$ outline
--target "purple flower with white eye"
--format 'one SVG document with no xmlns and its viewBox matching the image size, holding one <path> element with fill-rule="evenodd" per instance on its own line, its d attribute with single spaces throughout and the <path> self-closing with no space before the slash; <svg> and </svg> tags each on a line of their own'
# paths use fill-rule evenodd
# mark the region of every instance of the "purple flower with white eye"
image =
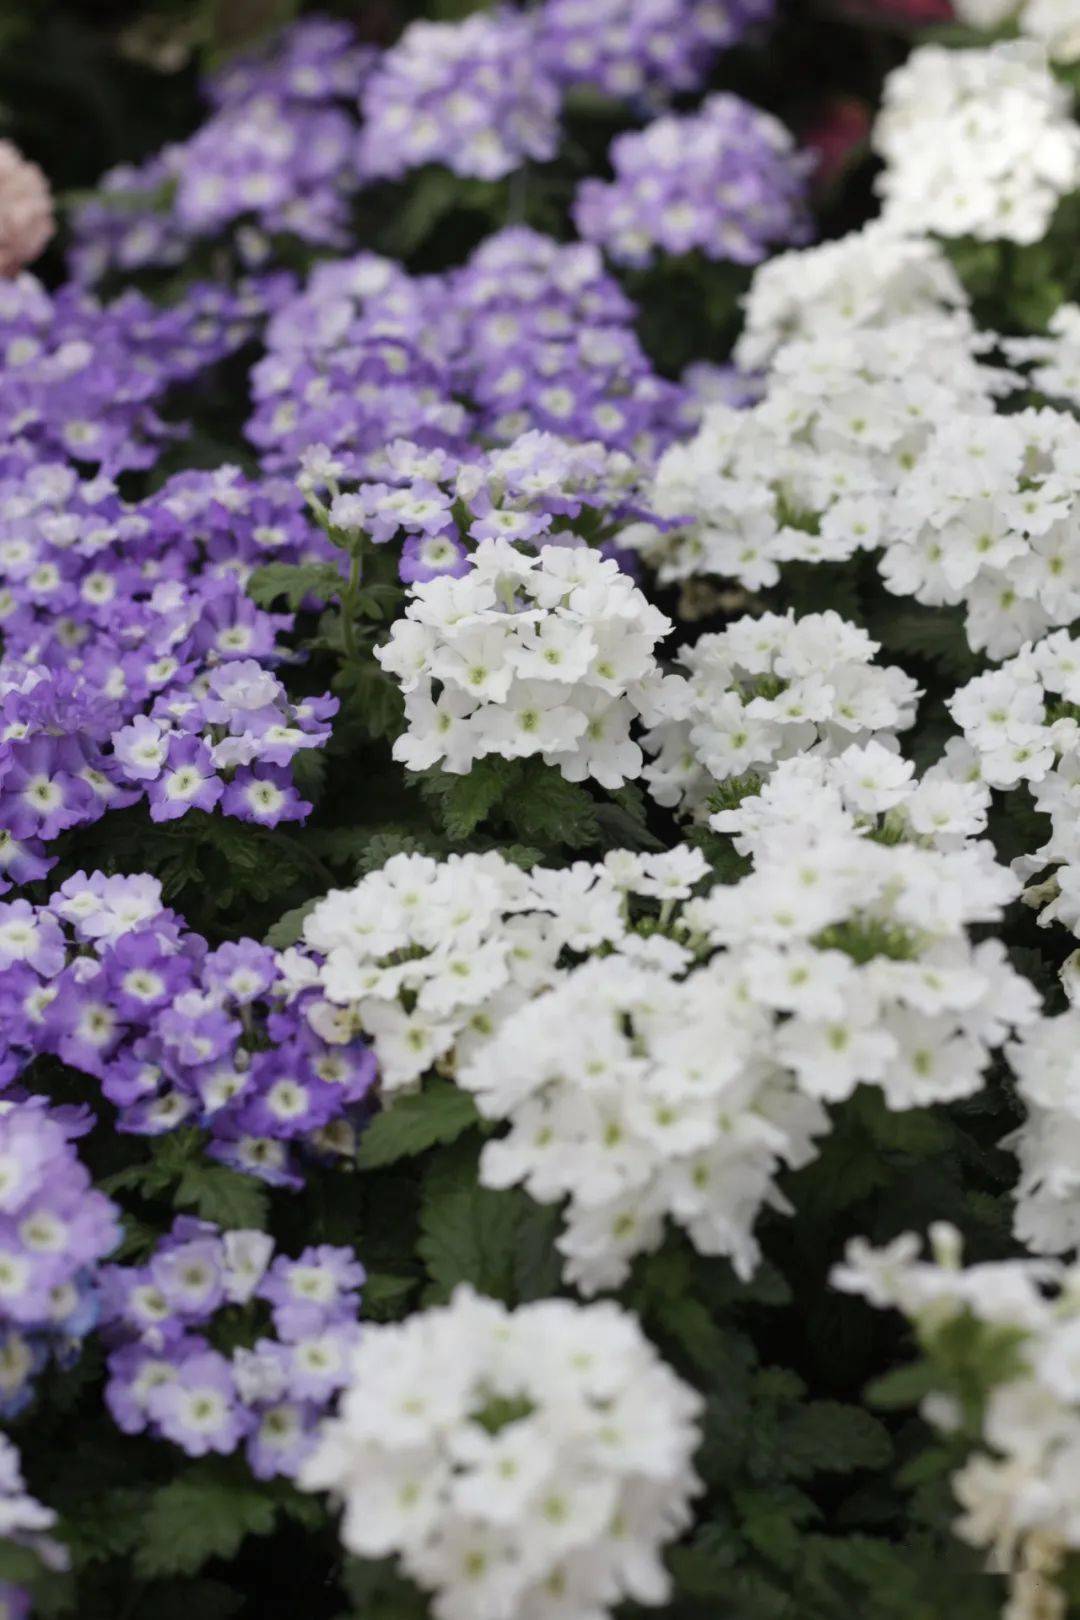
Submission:
<svg viewBox="0 0 1080 1620">
<path fill-rule="evenodd" d="M 359 1291 L 366 1273 L 350 1249 L 319 1245 L 306 1248 L 296 1260 L 278 1256 L 259 1289 L 259 1296 L 271 1304 L 275 1328 L 281 1338 L 289 1342 L 320 1331 L 325 1325 L 355 1314 L 359 1303 Z"/>
<path fill-rule="evenodd" d="M 207 1320 L 226 1298 L 221 1248 L 215 1229 L 210 1228 L 208 1235 L 193 1236 L 186 1241 L 175 1242 L 171 1239 L 161 1245 L 147 1268 L 150 1281 L 156 1286 L 172 1311 L 185 1321 L 193 1324 Z"/>
<path fill-rule="evenodd" d="M 202 968 L 203 983 L 209 988 L 217 990 L 230 999 L 245 1005 L 266 994 L 276 978 L 276 967 L 274 951 L 248 938 L 237 942 L 227 942 L 205 956 Z"/>
<path fill-rule="evenodd" d="M 199 738 L 174 736 L 170 741 L 166 764 L 159 778 L 149 786 L 148 799 L 151 819 L 157 822 L 176 819 L 192 809 L 211 810 L 223 796 L 224 785 L 214 771 L 209 749 Z"/>
<path fill-rule="evenodd" d="M 495 181 L 528 160 L 545 161 L 555 156 L 558 139 L 559 95 L 554 83 L 537 61 L 534 20 L 509 10 L 473 14 L 456 23 L 412 22 L 395 45 L 383 54 L 361 97 L 364 124 L 358 147 L 359 170 L 365 179 L 399 176 L 426 163 L 439 163 L 460 174 Z"/>
<path fill-rule="evenodd" d="M 573 216 L 581 236 L 602 246 L 615 262 L 638 266 L 649 265 L 659 252 L 676 255 L 698 252 L 708 259 L 754 265 L 765 257 L 771 246 L 807 241 L 811 224 L 805 199 L 811 158 L 796 151 L 791 135 L 775 118 L 730 94 L 709 96 L 694 115 L 657 118 L 643 130 L 617 136 L 610 149 L 614 180 L 585 179 L 578 187 Z"/>
<path fill-rule="evenodd" d="M 288 1343 L 285 1364 L 289 1392 L 299 1399 L 325 1404 L 348 1382 L 350 1357 L 360 1334 L 359 1324 L 354 1319 L 335 1323 L 292 1340 Z"/>
<path fill-rule="evenodd" d="M 169 735 L 163 726 L 138 713 L 129 726 L 123 727 L 115 733 L 112 740 L 116 759 L 127 776 L 138 780 L 155 781 L 160 775 L 169 752 Z"/>
<path fill-rule="evenodd" d="M 399 577 L 404 584 L 419 583 L 444 575 L 457 578 L 467 573 L 470 566 L 467 550 L 458 539 L 447 533 L 430 536 L 412 535 L 405 539 L 399 562 Z"/>
<path fill-rule="evenodd" d="M 43 913 L 23 899 L 0 904 L 0 973 L 16 962 L 25 962 L 44 978 L 53 977 L 66 964 L 66 953 L 63 935 L 56 920 L 47 913 Z"/>
<path fill-rule="evenodd" d="M 317 1405 L 297 1400 L 282 1399 L 257 1409 L 246 1444 L 247 1461 L 254 1476 L 262 1481 L 276 1477 L 295 1478 L 301 1466 L 314 1447 L 319 1421 L 324 1414 Z"/>
<path fill-rule="evenodd" d="M 225 1357 L 212 1349 L 188 1356 L 179 1366 L 176 1378 L 159 1384 L 147 1395 L 146 1408 L 155 1431 L 179 1446 L 190 1456 L 203 1456 L 210 1452 L 230 1454 L 251 1426 L 251 1416 L 239 1401 L 230 1365 Z"/>
<path fill-rule="evenodd" d="M 286 772 L 262 765 L 257 771 L 241 770 L 227 786 L 222 799 L 222 808 L 225 813 L 239 819 L 253 822 L 273 828 L 283 821 L 303 821 L 313 806 L 301 797 Z"/>
</svg>

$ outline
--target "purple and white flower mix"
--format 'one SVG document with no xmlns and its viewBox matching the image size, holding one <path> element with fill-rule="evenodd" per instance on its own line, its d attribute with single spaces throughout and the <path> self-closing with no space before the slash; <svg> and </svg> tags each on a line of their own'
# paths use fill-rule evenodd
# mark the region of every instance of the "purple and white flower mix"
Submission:
<svg viewBox="0 0 1080 1620">
<path fill-rule="evenodd" d="M 274 1239 L 259 1230 L 222 1230 L 206 1221 L 181 1216 L 143 1265 L 115 1265 L 101 1269 L 102 1335 L 110 1347 L 105 1401 L 117 1425 L 127 1434 L 146 1432 L 180 1446 L 188 1455 L 231 1454 L 242 1446 L 256 1478 L 293 1477 L 316 1443 L 318 1425 L 349 1378 L 349 1362 L 358 1337 L 359 1291 L 366 1275 L 351 1249 L 322 1245 L 307 1247 L 295 1260 L 274 1252 Z M 227 1313 L 248 1328 L 251 1343 L 223 1354 L 212 1342 L 215 1320 Z M 268 1305 L 272 1332 L 255 1337 Z"/>
<path fill-rule="evenodd" d="M 610 149 L 614 180 L 585 179 L 578 189 L 573 215 L 580 235 L 601 245 L 615 262 L 636 266 L 650 265 L 660 253 L 676 255 L 698 252 L 708 259 L 755 265 L 775 246 L 808 241 L 811 228 L 804 195 L 811 159 L 797 151 L 791 135 L 776 118 L 727 93 L 710 96 L 693 115 L 659 117 L 643 130 L 617 136 Z"/>
<path fill-rule="evenodd" d="M 76 873 L 41 906 L 20 899 L 0 904 L 0 998 L 4 1035 L 1 1071 L 9 1083 L 27 1076 L 33 1061 L 47 1053 L 100 1082 L 103 1096 L 117 1108 L 117 1130 L 155 1136 L 187 1123 L 207 1130 L 209 1156 L 277 1186 L 299 1187 L 304 1159 L 330 1160 L 351 1153 L 375 1077 L 375 1062 L 365 1043 L 357 1039 L 327 1043 L 312 1027 L 307 1015 L 315 991 L 285 1003 L 285 983 L 272 950 L 248 938 L 213 949 L 164 905 L 158 880 L 145 875 L 126 877 Z"/>
</svg>

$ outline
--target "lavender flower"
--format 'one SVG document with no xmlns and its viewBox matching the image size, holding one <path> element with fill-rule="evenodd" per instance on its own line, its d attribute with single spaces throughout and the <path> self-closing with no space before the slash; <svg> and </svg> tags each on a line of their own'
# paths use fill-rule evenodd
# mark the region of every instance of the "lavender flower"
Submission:
<svg viewBox="0 0 1080 1620">
<path fill-rule="evenodd" d="M 542 60 L 561 86 L 590 88 L 612 97 L 655 100 L 675 92 L 700 91 L 721 51 L 737 43 L 749 29 L 771 17 L 773 0 L 546 0 L 538 16 Z"/>
<path fill-rule="evenodd" d="M 698 251 L 708 259 L 757 264 L 773 245 L 804 242 L 810 233 L 805 195 L 810 159 L 796 152 L 791 136 L 776 119 L 728 93 L 709 97 L 695 115 L 660 117 L 642 131 L 621 135 L 611 144 L 610 157 L 615 176 L 611 183 L 589 178 L 579 184 L 573 212 L 580 235 L 603 246 L 614 261 L 640 266 L 652 263 L 658 251 L 674 255 Z"/>
<path fill-rule="evenodd" d="M 555 155 L 558 137 L 559 92 L 537 59 L 534 23 L 530 18 L 506 9 L 489 13 L 477 12 L 456 23 L 414 22 L 383 57 L 367 82 L 361 101 L 365 121 L 358 147 L 359 170 L 364 178 L 396 178 L 427 163 L 438 163 L 463 176 L 496 181 L 529 160 L 546 161 Z"/>
<path fill-rule="evenodd" d="M 111 1346 L 106 1402 L 118 1426 L 127 1433 L 146 1432 L 180 1446 L 188 1455 L 231 1454 L 243 1444 L 255 1477 L 293 1476 L 310 1451 L 318 1423 L 349 1379 L 349 1364 L 358 1333 L 359 1289 L 365 1274 L 351 1250 L 326 1246 L 306 1248 L 295 1260 L 280 1255 L 270 1263 L 274 1242 L 260 1232 L 222 1232 L 210 1223 L 180 1217 L 144 1266 L 110 1266 L 102 1273 L 102 1334 Z M 212 1344 L 220 1312 L 244 1306 L 250 1343 L 224 1353 Z M 253 1301 L 268 1302 L 272 1336 L 259 1335 Z"/>
</svg>

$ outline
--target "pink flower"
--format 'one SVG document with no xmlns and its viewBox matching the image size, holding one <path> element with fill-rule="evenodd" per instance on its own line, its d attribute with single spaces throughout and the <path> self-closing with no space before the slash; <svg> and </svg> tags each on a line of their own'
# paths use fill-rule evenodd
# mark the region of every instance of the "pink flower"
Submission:
<svg viewBox="0 0 1080 1620">
<path fill-rule="evenodd" d="M 10 141 L 0 140 L 0 275 L 12 276 L 39 255 L 54 233 L 55 225 L 51 193 L 45 176 L 37 165 L 25 159 Z"/>
</svg>

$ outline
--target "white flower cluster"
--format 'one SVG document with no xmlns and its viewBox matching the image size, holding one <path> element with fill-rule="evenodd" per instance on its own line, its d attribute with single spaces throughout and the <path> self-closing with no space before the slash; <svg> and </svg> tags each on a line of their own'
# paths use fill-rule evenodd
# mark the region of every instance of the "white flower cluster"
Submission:
<svg viewBox="0 0 1080 1620">
<path fill-rule="evenodd" d="M 494 754 L 513 759 L 539 755 L 572 782 L 591 778 L 610 790 L 641 774 L 643 756 L 630 734 L 632 722 L 660 723 L 682 690 L 680 681 L 660 673 L 654 648 L 672 626 L 614 562 L 585 547 L 545 545 L 536 556 L 526 554 L 507 541 L 492 539 L 479 544 L 470 571 L 461 578 L 443 577 L 412 587 L 405 617 L 394 624 L 389 641 L 375 653 L 384 668 L 398 679 L 405 694 L 407 729 L 394 744 L 394 758 L 416 771 L 438 764 L 449 773 L 467 773 L 477 759 Z"/>
<path fill-rule="evenodd" d="M 360 1031 L 370 1040 L 378 1058 L 383 1096 L 414 1086 L 432 1065 L 452 1068 L 505 1019 L 560 976 L 562 960 L 600 949 L 636 950 L 641 942 L 630 923 L 630 897 L 661 905 L 686 898 L 708 870 L 701 853 L 679 847 L 654 856 L 612 852 L 602 864 L 576 863 L 566 871 L 537 867 L 528 873 L 497 854 L 451 856 L 443 863 L 422 855 L 397 855 L 350 890 L 329 893 L 304 922 L 304 950 L 289 950 L 280 960 L 294 993 L 318 986 L 324 999 L 314 1001 L 309 1017 L 326 1040 L 346 1041 Z"/>
<path fill-rule="evenodd" d="M 1067 1604 L 1053 1582 L 1067 1552 L 1080 1548 L 1080 1268 L 1067 1269 L 1046 1261 L 1010 1261 L 961 1267 L 959 1233 L 942 1224 L 930 1230 L 937 1261 L 919 1261 L 919 1239 L 909 1233 L 877 1251 L 860 1239 L 850 1244 L 845 1264 L 833 1271 L 834 1285 L 879 1307 L 897 1307 L 914 1325 L 932 1363 L 936 1337 L 960 1317 L 972 1318 L 1001 1348 L 979 1360 L 985 1377 L 992 1366 L 981 1418 L 981 1441 L 951 1483 L 963 1511 L 954 1528 L 965 1541 L 988 1552 L 990 1568 L 1010 1576 L 1009 1620 L 1063 1620 Z M 955 1391 L 943 1388 L 924 1399 L 923 1415 L 948 1435 L 959 1429 L 963 1414 Z"/>
<path fill-rule="evenodd" d="M 1040 42 L 1053 60 L 1065 63 L 1073 62 L 1080 58 L 1080 6 L 1076 0 L 954 0 L 953 8 L 958 19 L 973 28 L 996 30 L 1011 21 L 1023 36 Z"/>
<path fill-rule="evenodd" d="M 756 864 L 749 876 L 667 912 L 635 949 L 575 967 L 470 1051 L 457 1076 L 487 1118 L 510 1121 L 509 1135 L 485 1145 L 481 1181 L 498 1188 L 521 1182 L 541 1202 L 569 1201 L 560 1242 L 567 1280 L 588 1292 L 621 1284 L 633 1256 L 660 1243 L 666 1217 L 683 1226 L 700 1252 L 728 1255 L 741 1275 L 751 1274 L 758 1252 L 752 1228 L 764 1204 L 786 1208 L 773 1183 L 780 1166 L 805 1163 L 828 1120 L 820 1105 L 848 1098 L 860 1084 L 880 1085 L 889 1108 L 904 1109 L 967 1096 L 979 1090 L 993 1050 L 1037 1015 L 1037 995 L 1011 967 L 1000 941 L 971 944 L 968 925 L 997 919 L 1019 887 L 987 845 L 966 840 L 981 811 L 957 788 L 950 848 L 880 840 L 848 809 L 825 773 L 846 771 L 867 810 L 902 798 L 911 767 L 874 743 L 833 760 L 799 758 L 781 766 L 764 791 L 759 815 L 750 799 L 712 824 L 737 833 Z M 880 783 L 872 794 L 860 779 L 877 770 Z"/>
<path fill-rule="evenodd" d="M 1047 333 L 1040 336 L 1004 339 L 1002 345 L 1012 365 L 1028 367 L 1027 378 L 1030 386 L 1051 401 L 1076 408 L 1080 407 L 1080 305 L 1068 303 L 1060 306 L 1049 319 Z"/>
<path fill-rule="evenodd" d="M 656 757 L 643 773 L 657 802 L 692 812 L 704 804 L 714 784 L 752 771 L 761 775 L 777 761 L 809 750 L 835 752 L 878 736 L 880 740 L 913 724 L 919 692 L 915 682 L 897 666 L 880 667 L 872 662 L 879 645 L 862 629 L 830 611 L 795 618 L 794 613 L 741 617 L 719 633 L 704 635 L 677 655 L 688 680 L 681 712 L 644 736 L 644 747 Z"/>
<path fill-rule="evenodd" d="M 974 753 L 980 773 L 991 786 L 1008 789 L 1027 783 L 1037 809 L 1050 818 L 1050 837 L 1042 847 L 1018 858 L 1013 867 L 1023 878 L 1032 878 L 1054 868 L 1046 880 L 1033 886 L 1024 897 L 1039 910 L 1043 926 L 1058 920 L 1080 936 L 1080 639 L 1060 630 L 1029 646 L 1000 668 L 975 677 L 952 696 L 947 705 Z"/>
<path fill-rule="evenodd" d="M 958 416 L 992 419 L 995 395 L 1008 385 L 1007 375 L 978 361 L 981 344 L 965 312 L 932 311 L 901 318 L 880 327 L 868 326 L 790 342 L 774 355 L 763 399 L 749 410 L 709 407 L 695 438 L 670 448 L 660 461 L 647 501 L 665 524 L 636 523 L 621 532 L 620 542 L 641 551 L 664 584 L 700 575 L 721 575 L 752 591 L 777 584 L 783 561 L 837 562 L 879 545 L 887 537 L 892 496 L 908 469 L 916 466 L 941 425 Z"/>
<path fill-rule="evenodd" d="M 736 807 L 716 812 L 709 820 L 713 829 L 730 835 L 738 853 L 756 858 L 776 840 L 789 839 L 805 826 L 841 834 L 858 832 L 880 842 L 904 842 L 945 852 L 961 850 L 985 832 L 990 796 L 987 786 L 971 774 L 969 750 L 958 739 L 951 740 L 941 761 L 917 778 L 912 763 L 876 740 L 829 755 L 821 751 L 781 761 L 757 793 L 743 797 Z M 979 860 L 991 853 L 989 844 L 975 846 Z"/>
<path fill-rule="evenodd" d="M 1019 1095 L 1028 1110 L 1028 1117 L 1008 1142 L 1019 1158 L 1021 1174 L 1016 1192 L 1015 1231 L 1019 1239 L 1033 1252 L 1060 1254 L 1080 1247 L 1080 1012 L 1072 1009 L 1058 1016 L 1039 1020 L 1008 1047 L 1008 1059 L 1016 1076 Z"/>
<path fill-rule="evenodd" d="M 918 48 L 885 80 L 882 109 L 872 131 L 872 145 L 886 165 L 877 182 L 884 223 L 900 230 L 1030 243 L 1042 239 L 1060 199 L 1080 187 L 1080 129 L 1070 120 L 1071 93 L 1050 72 L 1043 50 L 1029 42 L 1007 42 L 982 50 L 953 51 L 933 44 Z"/>
<path fill-rule="evenodd" d="M 940 246 L 928 238 L 904 235 L 875 220 L 858 231 L 810 248 L 779 254 L 757 268 L 745 299 L 743 330 L 733 351 L 738 365 L 750 372 L 770 364 L 779 349 L 792 340 L 842 336 L 854 328 L 883 327 L 908 318 L 948 310 L 966 310 L 966 293 Z"/>
<path fill-rule="evenodd" d="M 662 1362 L 633 1317 L 610 1302 L 586 1306 L 554 1298 L 511 1310 L 460 1287 L 446 1307 L 429 1309 L 398 1325 L 367 1325 L 354 1356 L 351 1384 L 300 1477 L 307 1489 L 331 1491 L 344 1505 L 342 1540 L 351 1552 L 376 1559 L 397 1553 L 404 1571 L 432 1596 L 434 1620 L 603 1620 L 623 1598 L 651 1605 L 665 1602 L 671 1586 L 661 1558 L 663 1546 L 687 1527 L 690 1501 L 700 1488 L 692 1467 L 702 1400 Z"/>
<path fill-rule="evenodd" d="M 1049 628 L 1069 623 L 1080 614 L 1080 506 L 1074 494 L 1080 463 L 1080 424 L 1069 414 L 1043 408 L 993 417 L 962 416 L 940 424 L 912 471 L 901 481 L 889 513 L 881 570 L 887 590 L 932 606 L 964 604 L 969 644 L 998 660 Z"/>
</svg>

